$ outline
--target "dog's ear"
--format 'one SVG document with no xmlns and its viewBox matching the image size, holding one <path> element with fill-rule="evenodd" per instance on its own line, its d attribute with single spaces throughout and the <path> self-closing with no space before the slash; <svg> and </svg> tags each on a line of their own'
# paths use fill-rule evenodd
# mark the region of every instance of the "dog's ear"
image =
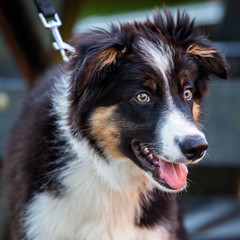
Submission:
<svg viewBox="0 0 240 240">
<path fill-rule="evenodd" d="M 186 52 L 195 56 L 200 62 L 200 65 L 204 68 L 202 69 L 208 73 L 206 74 L 214 74 L 220 78 L 225 79 L 229 78 L 228 77 L 229 68 L 225 57 L 224 54 L 212 46 L 209 43 L 205 45 L 201 45 L 201 44 L 197 42 L 193 42 L 187 46 Z"/>
<path fill-rule="evenodd" d="M 100 52 L 95 56 L 94 55 L 90 68 L 91 66 L 91 72 L 98 72 L 102 70 L 105 67 L 116 64 L 117 60 L 125 54 L 126 48 L 119 48 L 119 46 L 112 46 Z"/>
<path fill-rule="evenodd" d="M 93 88 L 97 89 L 101 82 L 105 82 L 106 87 L 111 78 L 111 74 L 113 74 L 120 62 L 126 51 L 126 48 L 120 39 L 113 34 L 112 32 L 108 32 L 103 30 L 95 30 L 89 32 L 80 34 L 74 41 L 74 45 L 76 49 L 76 52 L 74 56 L 72 56 L 70 67 L 73 72 L 72 78 L 75 92 L 80 94 L 87 86 Z"/>
</svg>

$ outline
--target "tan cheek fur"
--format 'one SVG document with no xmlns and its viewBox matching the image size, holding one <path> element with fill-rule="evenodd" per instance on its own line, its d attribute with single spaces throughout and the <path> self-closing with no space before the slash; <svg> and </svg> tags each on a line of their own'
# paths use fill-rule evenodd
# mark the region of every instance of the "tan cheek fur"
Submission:
<svg viewBox="0 0 240 240">
<path fill-rule="evenodd" d="M 99 146 L 103 148 L 107 154 L 114 158 L 120 158 L 125 156 L 119 151 L 118 146 L 120 143 L 120 129 L 117 122 L 113 119 L 113 115 L 116 109 L 116 106 L 112 106 L 110 107 L 99 107 L 93 114 L 90 120 L 91 124 L 91 133 L 95 140 L 96 139 L 99 145 Z"/>
<path fill-rule="evenodd" d="M 195 102 L 193 104 L 193 116 L 196 121 L 198 121 L 201 113 L 200 106 L 200 105 Z"/>
</svg>

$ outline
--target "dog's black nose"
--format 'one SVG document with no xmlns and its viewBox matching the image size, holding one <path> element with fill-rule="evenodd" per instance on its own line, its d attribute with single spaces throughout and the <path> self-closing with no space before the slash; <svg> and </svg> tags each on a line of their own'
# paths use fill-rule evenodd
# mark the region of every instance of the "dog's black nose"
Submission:
<svg viewBox="0 0 240 240">
<path fill-rule="evenodd" d="M 179 144 L 182 152 L 188 160 L 194 161 L 200 158 L 204 155 L 205 151 L 208 147 L 208 145 L 206 139 L 202 137 L 198 136 L 190 136 L 192 137 L 187 137 Z"/>
</svg>

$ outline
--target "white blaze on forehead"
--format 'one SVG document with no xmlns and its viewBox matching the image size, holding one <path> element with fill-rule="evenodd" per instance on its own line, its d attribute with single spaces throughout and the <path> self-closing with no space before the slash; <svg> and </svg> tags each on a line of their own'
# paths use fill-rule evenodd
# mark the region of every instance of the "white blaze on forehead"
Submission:
<svg viewBox="0 0 240 240">
<path fill-rule="evenodd" d="M 160 42 L 157 44 L 155 44 L 148 40 L 141 38 L 139 42 L 140 42 L 140 48 L 139 50 L 144 59 L 145 60 L 150 63 L 153 67 L 159 71 L 163 77 L 163 78 L 165 85 L 165 93 L 167 97 L 167 102 L 171 107 L 173 104 L 173 100 L 171 96 L 169 84 L 167 74 L 167 72 L 170 72 L 172 65 L 173 50 L 170 47 L 170 46 Z"/>
</svg>

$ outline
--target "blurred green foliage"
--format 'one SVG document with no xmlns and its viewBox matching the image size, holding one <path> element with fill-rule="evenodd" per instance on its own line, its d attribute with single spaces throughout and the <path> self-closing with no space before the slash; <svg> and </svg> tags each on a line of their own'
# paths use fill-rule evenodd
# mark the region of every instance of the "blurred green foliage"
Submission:
<svg viewBox="0 0 240 240">
<path fill-rule="evenodd" d="M 204 2 L 204 0 L 185 0 L 181 1 L 177 0 L 164 0 L 166 1 L 158 0 L 123 0 L 119 1 L 109 0 L 85 0 L 82 4 L 79 17 L 82 18 L 93 15 L 101 15 L 114 14 L 124 12 L 128 12 L 137 10 L 148 9 L 153 9 L 157 7 L 161 7 L 164 5 L 169 6 L 173 5 L 177 5 L 189 3 L 195 3 Z"/>
</svg>

